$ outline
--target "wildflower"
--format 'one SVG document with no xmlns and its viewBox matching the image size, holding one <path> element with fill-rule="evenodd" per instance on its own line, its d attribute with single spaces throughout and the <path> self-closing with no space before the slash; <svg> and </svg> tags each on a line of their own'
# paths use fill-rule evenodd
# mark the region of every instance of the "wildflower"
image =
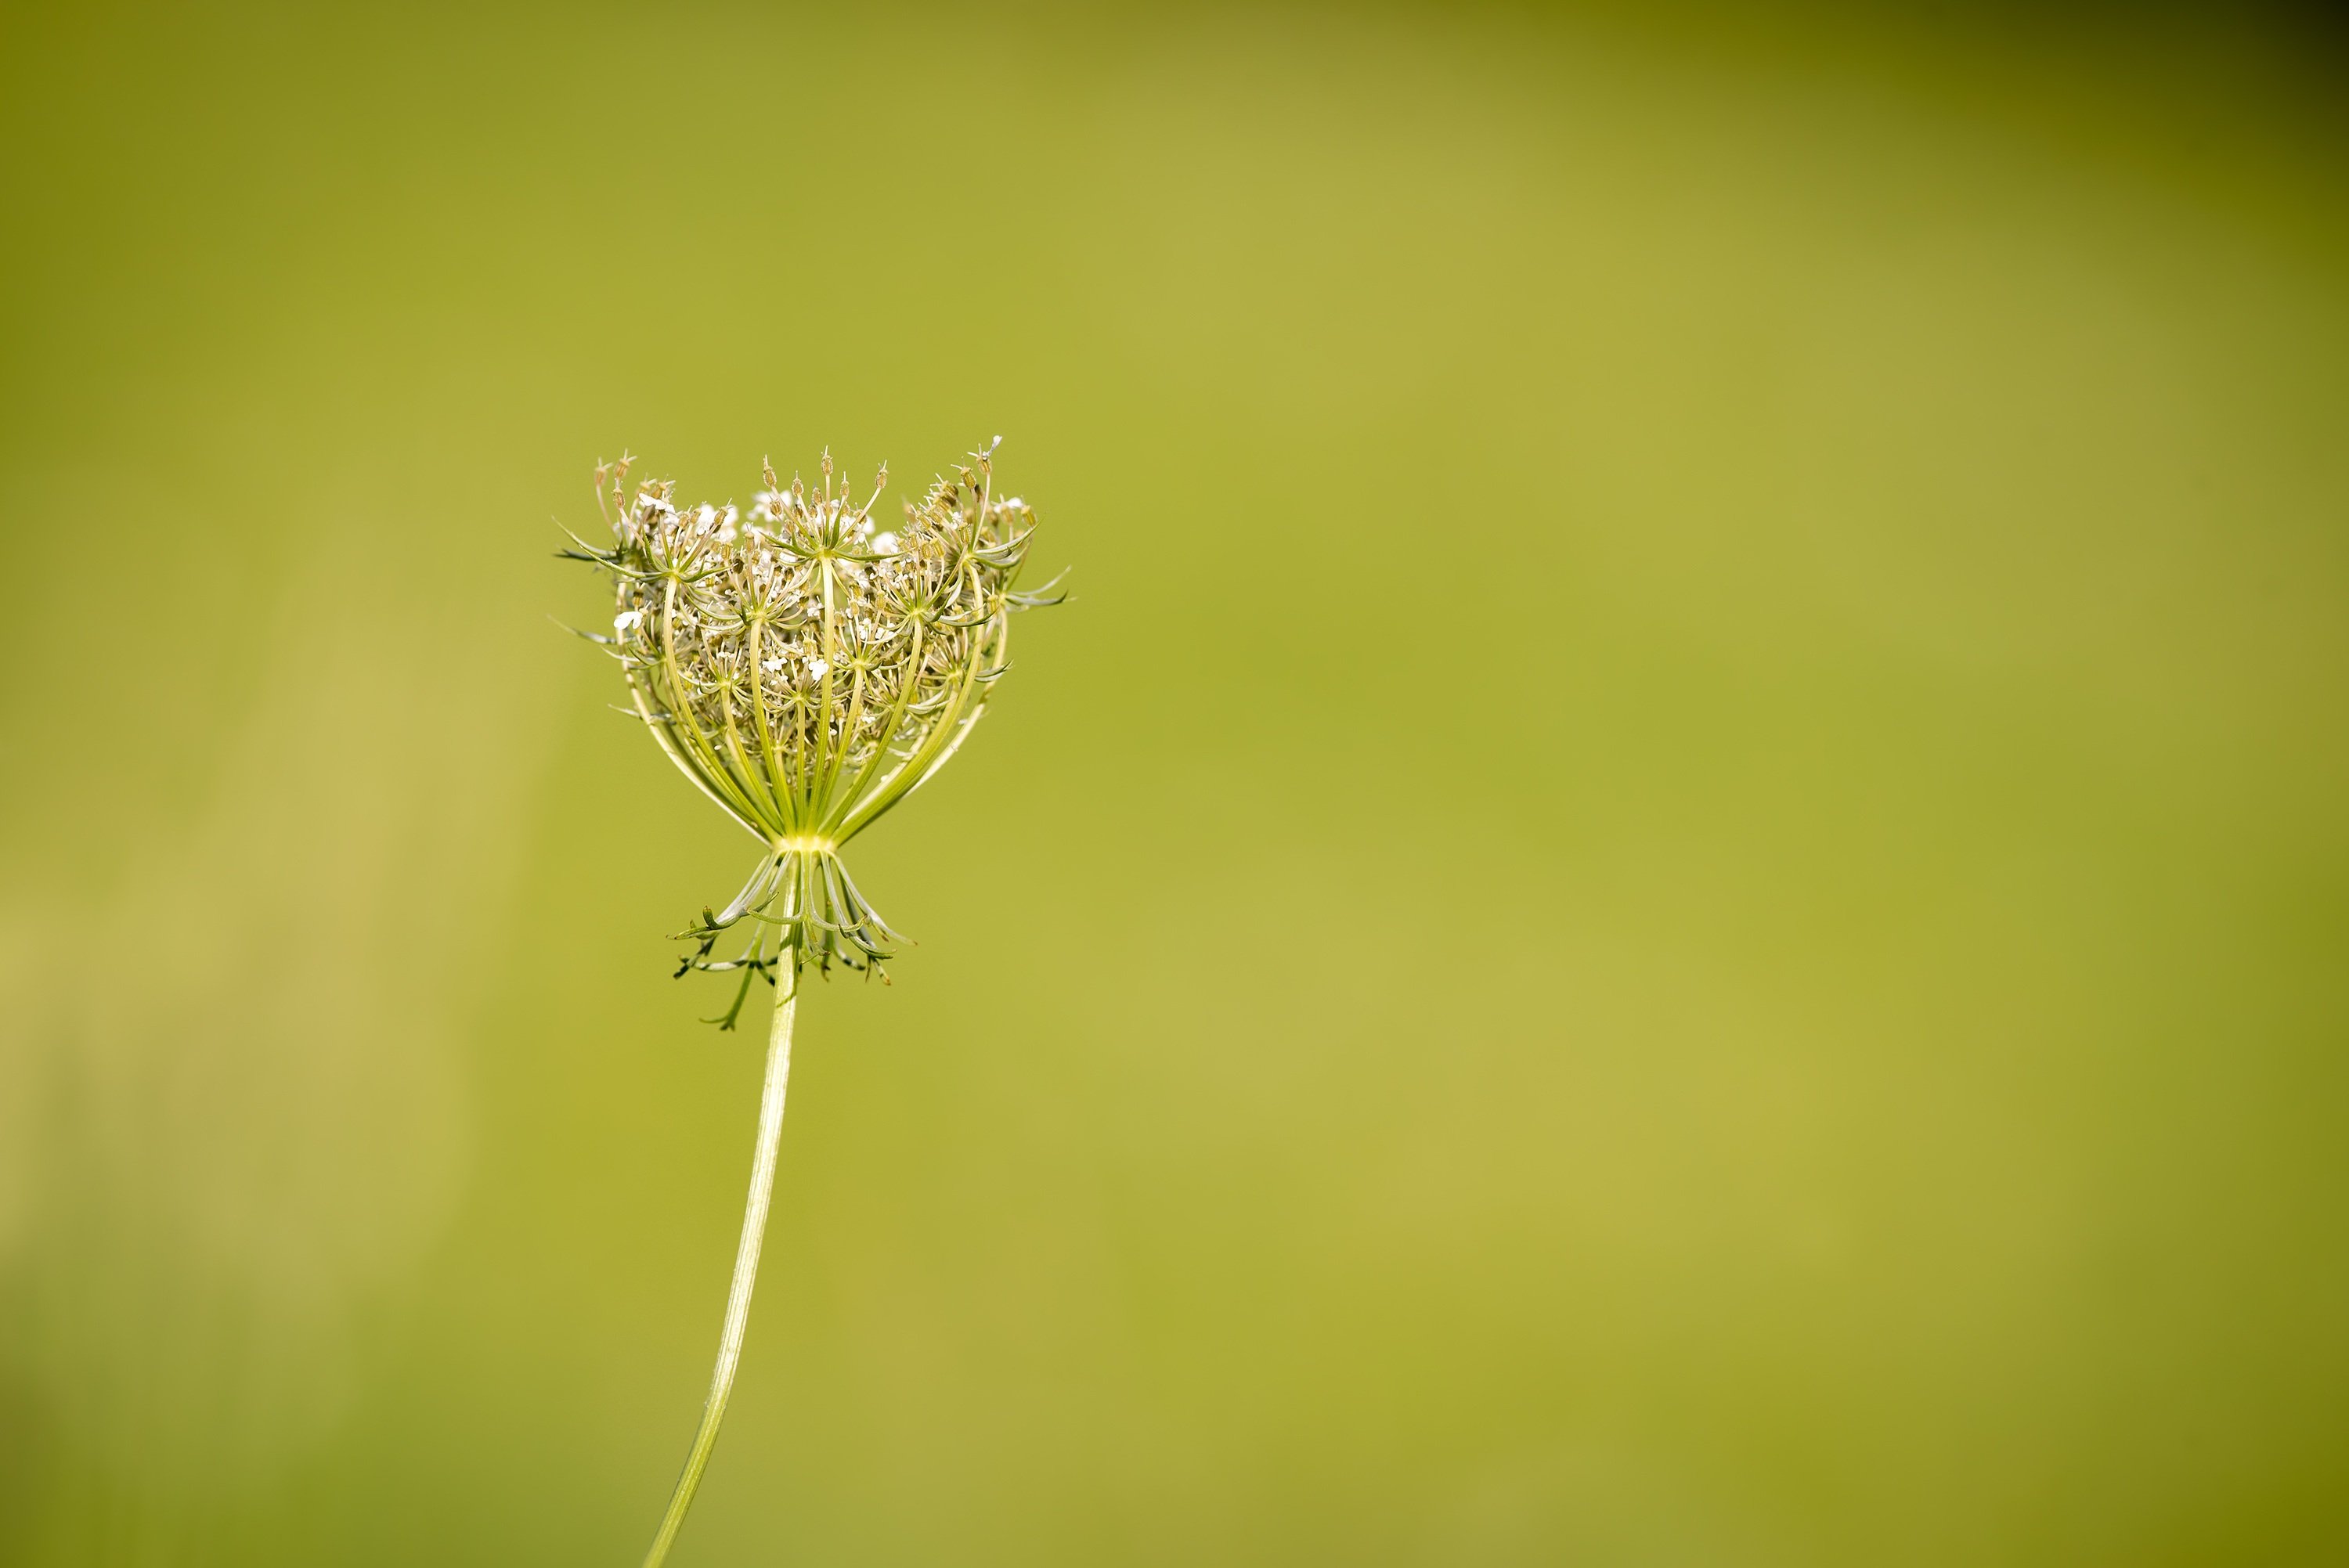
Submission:
<svg viewBox="0 0 2349 1568">
<path fill-rule="evenodd" d="M 721 912 L 707 909 L 678 939 L 693 945 L 677 971 L 740 972 L 732 1006 L 713 1023 L 733 1029 L 754 976 L 777 986 L 750 1189 L 712 1385 L 688 1457 L 645 1563 L 658 1568 L 682 1524 L 712 1449 L 739 1360 L 773 1180 L 800 972 L 809 964 L 879 973 L 897 935 L 865 899 L 841 860 L 841 849 L 934 776 L 968 736 L 1009 664 L 1009 616 L 1059 598 L 1012 590 L 1035 525 L 1026 503 L 994 499 L 990 444 L 907 505 L 899 526 L 878 531 L 871 515 L 886 481 L 885 466 L 860 504 L 824 453 L 818 489 L 795 477 L 787 488 L 768 466 L 749 512 L 707 504 L 680 509 L 668 480 L 626 485 L 631 459 L 596 469 L 596 494 L 615 544 L 561 552 L 608 573 L 618 601 L 607 645 L 621 665 L 633 708 L 679 771 L 763 846 L 747 882 Z M 713 957 L 721 936 L 747 925 L 748 942 L 734 957 Z"/>
<path fill-rule="evenodd" d="M 993 497 L 991 444 L 905 506 L 903 522 L 880 531 L 872 514 L 887 480 L 885 466 L 860 501 L 825 453 L 818 484 L 782 483 L 769 466 L 742 530 L 735 505 L 680 505 L 667 480 L 627 485 L 628 459 L 597 469 L 597 494 L 616 545 L 564 552 L 596 562 L 615 579 L 617 604 L 612 640 L 636 710 L 678 769 L 767 848 L 739 895 L 681 934 L 696 947 L 678 970 L 741 971 L 730 1028 L 753 974 L 772 979 L 784 961 L 877 971 L 897 938 L 840 861 L 840 849 L 933 776 L 970 731 L 1008 664 L 1009 615 L 1055 598 L 1012 590 L 1034 526 L 1026 504 Z M 738 957 L 712 958 L 720 934 L 748 923 L 751 940 Z"/>
</svg>

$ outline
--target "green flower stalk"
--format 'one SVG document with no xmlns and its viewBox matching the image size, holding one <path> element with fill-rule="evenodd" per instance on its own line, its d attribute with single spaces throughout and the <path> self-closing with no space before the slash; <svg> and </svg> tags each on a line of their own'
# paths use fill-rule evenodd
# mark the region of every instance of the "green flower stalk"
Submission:
<svg viewBox="0 0 2349 1568">
<path fill-rule="evenodd" d="M 1025 501 L 995 495 L 991 459 L 999 438 L 905 507 L 903 521 L 884 531 L 872 514 L 887 480 L 885 465 L 861 503 L 824 453 L 819 488 L 780 481 L 770 465 L 751 508 L 678 505 L 669 480 L 626 486 L 630 458 L 596 469 L 596 499 L 616 542 L 603 550 L 577 539 L 563 556 L 593 562 L 616 583 L 613 634 L 582 634 L 612 650 L 625 675 L 631 707 L 679 770 L 762 846 L 748 881 L 722 911 L 707 908 L 678 939 L 690 944 L 677 971 L 740 973 L 730 1009 L 710 1022 L 735 1028 L 754 977 L 777 987 L 750 1188 L 710 1391 L 688 1456 L 645 1565 L 658 1568 L 681 1526 L 711 1452 L 738 1365 L 774 1175 L 800 975 L 810 965 L 880 975 L 899 937 L 867 901 L 842 861 L 842 849 L 936 774 L 968 735 L 1009 664 L 1009 616 L 1060 596 L 1013 590 L 1035 524 Z M 741 945 L 718 955 L 731 933 Z"/>
</svg>

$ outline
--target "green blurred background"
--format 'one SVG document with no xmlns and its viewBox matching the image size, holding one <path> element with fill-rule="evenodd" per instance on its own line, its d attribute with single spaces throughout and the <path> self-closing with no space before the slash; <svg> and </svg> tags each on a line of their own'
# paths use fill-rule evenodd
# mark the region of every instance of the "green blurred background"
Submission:
<svg viewBox="0 0 2349 1568">
<path fill-rule="evenodd" d="M 887 989 L 836 982 L 809 1000 L 747 1370 L 679 1564 L 2315 1564 L 2349 1556 L 2349 46 L 2313 13 L 2099 8 L 941 10 L 478 5 L 416 9 L 10 8 L 0 42 L 0 427 L 11 647 L 0 705 L 0 1560 L 14 1564 L 633 1563 L 674 1475 L 707 1378 L 749 1158 L 761 1041 L 703 1027 L 719 983 L 668 981 L 669 930 L 737 885 L 750 850 L 620 717 L 611 666 L 549 624 L 603 605 L 547 520 L 590 523 L 589 466 L 627 446 L 695 497 L 747 499 L 761 459 L 892 461 L 901 493 L 989 434 L 1081 598 L 1022 624 L 1019 666 L 956 765 L 855 854 L 861 882 L 919 941 Z"/>
</svg>

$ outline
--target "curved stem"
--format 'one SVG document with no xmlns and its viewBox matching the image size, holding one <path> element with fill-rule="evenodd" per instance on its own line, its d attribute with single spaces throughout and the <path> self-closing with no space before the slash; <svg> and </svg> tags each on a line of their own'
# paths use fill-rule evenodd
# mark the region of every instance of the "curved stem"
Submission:
<svg viewBox="0 0 2349 1568">
<path fill-rule="evenodd" d="M 774 1008 L 750 1189 L 711 1386 L 694 1439 L 652 1546 L 644 1560 L 644 1568 L 658 1568 L 665 1561 L 688 1512 L 711 1454 L 738 1367 L 766 1224 L 784 1111 L 798 975 L 798 954 L 786 952 L 787 975 L 781 984 Z"/>
</svg>

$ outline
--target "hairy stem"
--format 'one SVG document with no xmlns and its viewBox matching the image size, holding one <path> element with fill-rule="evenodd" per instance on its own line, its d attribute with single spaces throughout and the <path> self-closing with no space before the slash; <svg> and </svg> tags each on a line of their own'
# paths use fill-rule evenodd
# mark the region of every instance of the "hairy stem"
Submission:
<svg viewBox="0 0 2349 1568">
<path fill-rule="evenodd" d="M 797 953 L 788 950 L 781 955 L 786 970 L 774 1006 L 750 1183 L 711 1386 L 694 1439 L 653 1543 L 644 1561 L 644 1568 L 661 1568 L 678 1535 L 709 1460 L 737 1372 L 769 1210 L 786 1097 L 798 974 Z"/>
</svg>

